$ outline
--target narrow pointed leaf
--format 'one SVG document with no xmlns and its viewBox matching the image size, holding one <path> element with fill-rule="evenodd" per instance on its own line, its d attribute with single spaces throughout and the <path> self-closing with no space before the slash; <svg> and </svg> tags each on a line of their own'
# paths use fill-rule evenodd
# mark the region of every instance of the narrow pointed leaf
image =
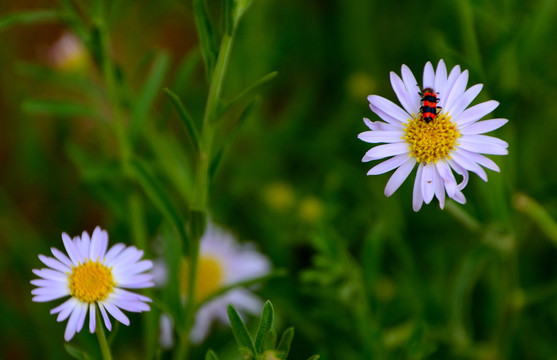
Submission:
<svg viewBox="0 0 557 360">
<path fill-rule="evenodd" d="M 252 340 L 243 321 L 240 317 L 237 311 L 233 306 L 229 304 L 227 310 L 229 319 L 233 334 L 237 342 L 240 352 L 242 352 L 244 356 L 246 355 L 253 354 L 253 357 L 256 353 L 255 348 Z"/>
<path fill-rule="evenodd" d="M 277 339 L 277 334 L 275 330 L 271 328 L 266 334 L 265 337 L 263 345 L 263 352 L 275 350 Z"/>
<path fill-rule="evenodd" d="M 277 351 L 283 359 L 286 359 L 289 353 L 291 345 L 294 335 L 294 329 L 295 328 L 291 327 L 284 331 L 282 335 L 277 348 Z"/>
<path fill-rule="evenodd" d="M 10 27 L 18 25 L 27 25 L 39 23 L 59 21 L 62 17 L 58 11 L 48 10 L 40 10 L 36 11 L 19 12 L 8 14 L 0 17 L 0 31 L 4 30 Z"/>
<path fill-rule="evenodd" d="M 216 354 L 213 350 L 209 349 L 206 354 L 205 356 L 205 360 L 218 360 L 218 356 Z"/>
<path fill-rule="evenodd" d="M 256 335 L 255 342 L 255 348 L 258 353 L 263 353 L 263 345 L 265 337 L 268 331 L 273 328 L 274 318 L 274 310 L 272 305 L 270 301 L 266 301 L 262 313 L 258 330 Z"/>
<path fill-rule="evenodd" d="M 165 89 L 166 94 L 168 95 L 182 122 L 186 128 L 189 136 L 196 150 L 199 150 L 199 134 L 195 122 L 193 118 L 187 110 L 182 102 L 178 96 L 169 89 Z"/>
<path fill-rule="evenodd" d="M 318 360 L 320 357 L 320 355 L 316 355 L 318 354 L 314 355 L 307 359 L 310 360 Z"/>
<path fill-rule="evenodd" d="M 64 343 L 64 347 L 68 354 L 73 358 L 80 360 L 90 360 L 93 358 L 90 356 L 84 351 L 68 343 Z"/>
<path fill-rule="evenodd" d="M 131 118 L 131 134 L 132 138 L 135 138 L 141 130 L 148 113 L 155 100 L 157 95 L 162 87 L 163 82 L 169 67 L 170 59 L 168 53 L 162 52 L 155 57 L 150 71 L 144 83 L 142 88 L 135 101 Z"/>
<path fill-rule="evenodd" d="M 194 0 L 193 3 L 195 20 L 204 61 L 206 69 L 207 81 L 210 83 L 215 65 L 218 52 L 215 33 L 208 10 L 206 0 Z"/>
<path fill-rule="evenodd" d="M 99 116 L 95 109 L 78 103 L 56 100 L 29 99 L 22 103 L 22 110 L 28 114 L 33 115 L 47 115 L 55 117 L 60 117 L 64 118 L 77 116 L 94 117 Z"/>
<path fill-rule="evenodd" d="M 267 74 L 262 77 L 256 81 L 228 103 L 224 107 L 222 111 L 223 113 L 230 108 L 239 102 L 257 93 L 261 88 L 267 84 L 278 75 L 278 71 L 274 71 Z"/>
<path fill-rule="evenodd" d="M 228 35 L 231 36 L 234 31 L 236 25 L 234 15 L 234 5 L 235 5 L 233 0 L 223 0 L 222 12 L 223 28 L 223 32 Z"/>
</svg>

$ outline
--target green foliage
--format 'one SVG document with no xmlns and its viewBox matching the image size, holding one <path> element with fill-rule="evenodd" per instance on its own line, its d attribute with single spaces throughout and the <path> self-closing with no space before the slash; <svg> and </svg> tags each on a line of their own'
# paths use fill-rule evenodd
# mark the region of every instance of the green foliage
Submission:
<svg viewBox="0 0 557 360">
<path fill-rule="evenodd" d="M 80 360 L 91 360 L 92 358 L 85 351 L 81 350 L 74 346 L 68 343 L 64 343 L 64 347 L 68 354 L 73 358 Z"/>
</svg>

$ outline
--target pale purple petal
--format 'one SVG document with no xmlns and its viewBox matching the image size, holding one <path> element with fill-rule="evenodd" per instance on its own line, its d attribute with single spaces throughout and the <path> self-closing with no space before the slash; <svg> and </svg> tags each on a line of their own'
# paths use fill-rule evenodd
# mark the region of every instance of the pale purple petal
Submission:
<svg viewBox="0 0 557 360">
<path fill-rule="evenodd" d="M 402 65 L 401 72 L 403 81 L 407 90 L 408 94 L 412 99 L 412 101 L 415 105 L 417 113 L 419 111 L 421 98 L 419 94 L 421 90 L 413 74 L 410 69 L 406 65 Z"/>
<path fill-rule="evenodd" d="M 376 146 L 371 149 L 367 151 L 362 160 L 363 163 L 368 161 L 381 159 L 387 157 L 398 155 L 410 152 L 409 144 L 405 142 L 399 142 L 401 143 L 396 143 L 381 145 Z"/>
<path fill-rule="evenodd" d="M 370 103 L 370 107 L 373 112 L 374 108 L 375 108 L 391 116 L 397 122 L 392 122 L 386 119 L 382 119 L 392 124 L 399 124 L 406 123 L 411 116 L 397 105 L 389 100 L 380 96 L 374 95 L 367 96 Z"/>
<path fill-rule="evenodd" d="M 63 253 L 59 250 L 53 247 L 51 249 L 52 254 L 61 262 L 71 268 L 73 264 L 72 263 L 70 259 Z"/>
<path fill-rule="evenodd" d="M 433 181 L 434 181 L 435 172 L 436 172 L 434 164 L 426 164 L 423 169 L 421 185 L 422 196 L 425 203 L 429 204 L 433 198 L 434 194 L 434 190 L 435 190 Z"/>
<path fill-rule="evenodd" d="M 440 101 L 439 102 L 439 106 L 443 108 L 445 105 L 449 94 L 458 77 L 461 75 L 460 66 L 456 65 L 458 66 L 453 67 L 453 68 L 450 73 L 444 87 L 443 92 L 440 91 L 439 97 Z"/>
<path fill-rule="evenodd" d="M 359 134 L 358 137 L 361 140 L 370 143 L 386 143 L 401 142 L 404 135 L 404 131 L 367 131 Z"/>
<path fill-rule="evenodd" d="M 454 200 L 460 203 L 460 204 L 464 204 L 466 203 L 466 199 L 463 193 L 462 192 L 458 190 L 452 198 Z"/>
<path fill-rule="evenodd" d="M 117 275 L 116 274 L 125 276 L 129 276 L 137 274 L 143 272 L 152 268 L 153 264 L 151 260 L 143 260 L 136 263 L 131 264 L 126 267 L 115 267 L 113 270 L 113 274 Z"/>
<path fill-rule="evenodd" d="M 453 197 L 457 189 L 457 185 L 456 180 L 449 166 L 446 162 L 441 160 L 436 163 L 437 171 L 443 183 L 449 197 Z"/>
<path fill-rule="evenodd" d="M 434 70 L 432 64 L 428 61 L 425 66 L 424 68 L 423 79 L 423 89 L 428 88 L 429 88 L 433 89 L 435 85 L 435 79 Z"/>
<path fill-rule="evenodd" d="M 442 210 L 444 208 L 445 200 L 445 190 L 443 181 L 438 173 L 437 169 L 435 167 L 434 174 L 434 180 L 433 178 L 434 189 L 435 195 L 439 201 L 439 205 Z"/>
<path fill-rule="evenodd" d="M 67 253 L 73 264 L 74 265 L 76 266 L 80 264 L 81 260 L 79 252 L 71 238 L 66 233 L 62 233 L 62 237 L 65 248 Z"/>
<path fill-rule="evenodd" d="M 465 140 L 469 142 L 486 143 L 487 143 L 500 146 L 504 148 L 508 148 L 508 143 L 498 138 L 486 135 L 477 135 L 473 134 L 471 135 L 467 135 L 462 137 L 461 140 Z"/>
<path fill-rule="evenodd" d="M 480 154 L 468 151 L 461 148 L 458 150 L 466 156 L 466 157 L 484 167 L 497 172 L 501 172 L 498 166 L 495 162 L 488 158 Z"/>
<path fill-rule="evenodd" d="M 415 98 L 412 96 L 410 96 L 403 82 L 397 74 L 393 72 L 390 73 L 391 83 L 394 91 L 401 104 L 408 114 L 412 114 L 412 113 L 416 114 L 420 108 L 415 106 L 418 105 L 414 102 Z"/>
<path fill-rule="evenodd" d="M 424 165 L 420 163 L 417 170 L 416 177 L 414 182 L 413 191 L 413 198 L 412 202 L 414 211 L 417 212 L 420 210 L 423 203 L 423 200 L 421 188 L 422 176 Z"/>
<path fill-rule="evenodd" d="M 400 186 L 408 176 L 416 164 L 416 160 L 414 158 L 410 158 L 400 166 L 393 174 L 390 178 L 386 186 L 385 191 L 385 195 L 388 197 L 392 195 Z"/>
<path fill-rule="evenodd" d="M 117 243 L 110 248 L 107 253 L 106 253 L 104 262 L 105 264 L 112 263 L 113 259 L 117 256 L 126 248 L 125 244 L 121 243 Z"/>
<path fill-rule="evenodd" d="M 36 275 L 44 279 L 53 280 L 59 282 L 66 282 L 67 280 L 68 275 L 64 273 L 52 269 L 46 268 L 42 268 L 44 269 L 33 269 L 32 272 Z"/>
<path fill-rule="evenodd" d="M 91 240 L 88 233 L 84 230 L 81 237 L 81 241 L 78 241 L 77 247 L 80 252 L 81 256 L 84 260 L 88 258 L 89 258 Z"/>
<path fill-rule="evenodd" d="M 127 326 L 129 326 L 130 322 L 127 316 L 116 306 L 115 305 L 108 302 L 104 302 L 103 304 L 108 312 L 117 320 L 123 324 Z"/>
<path fill-rule="evenodd" d="M 76 332 L 80 332 L 82 330 L 85 320 L 87 314 L 89 309 L 89 305 L 85 303 L 77 305 L 81 307 L 80 313 L 80 317 L 79 317 L 76 329 Z"/>
<path fill-rule="evenodd" d="M 456 123 L 459 129 L 469 124 L 479 120 L 485 116 L 493 111 L 500 103 L 494 100 L 490 100 L 476 105 L 469 108 L 465 110 L 458 116 L 452 118 L 452 121 Z"/>
<path fill-rule="evenodd" d="M 96 326 L 96 322 L 95 303 L 94 305 L 93 303 L 89 305 L 89 329 L 90 333 L 94 333 L 95 331 Z"/>
<path fill-rule="evenodd" d="M 469 88 L 459 99 L 455 101 L 453 106 L 450 108 L 445 108 L 445 112 L 450 114 L 453 117 L 458 117 L 470 104 L 476 97 L 479 93 L 483 87 L 483 84 L 478 84 Z"/>
<path fill-rule="evenodd" d="M 457 184 L 457 192 L 463 189 L 464 189 L 468 182 L 469 177 L 468 172 L 457 163 L 452 160 L 453 159 L 448 159 L 447 162 L 452 169 L 458 174 L 462 176 L 463 178 L 462 182 L 459 184 Z M 451 198 L 455 198 L 452 195 Z"/>
<path fill-rule="evenodd" d="M 452 159 L 462 167 L 466 170 L 471 171 L 475 173 L 483 180 L 487 182 L 488 179 L 485 170 L 477 164 L 461 154 L 458 149 L 452 153 Z"/>
<path fill-rule="evenodd" d="M 448 95 L 447 99 L 443 107 L 443 112 L 452 115 L 448 109 L 452 109 L 455 104 L 463 95 L 467 85 L 469 75 L 468 70 L 464 70 L 460 75 L 452 87 Z"/>
<path fill-rule="evenodd" d="M 85 304 L 78 303 L 72 313 L 68 321 L 65 332 L 64 337 L 65 341 L 70 341 L 73 337 L 77 331 L 78 325 L 79 327 L 79 322 L 82 317 L 82 313 L 87 310 Z"/>
<path fill-rule="evenodd" d="M 42 255 L 38 255 L 39 259 L 46 265 L 51 268 L 59 271 L 64 273 L 69 272 L 71 272 L 71 267 L 69 267 L 61 262 L 53 258 Z"/>
<path fill-rule="evenodd" d="M 363 118 L 364 122 L 371 130 L 376 131 L 401 131 L 399 130 L 403 128 L 402 127 L 401 125 L 395 126 L 388 123 L 386 123 L 382 121 L 371 122 L 368 118 Z"/>
<path fill-rule="evenodd" d="M 409 156 L 406 154 L 402 154 L 393 157 L 375 166 L 368 171 L 367 175 L 375 175 L 382 174 L 386 172 L 390 171 L 398 167 L 408 160 Z"/>
<path fill-rule="evenodd" d="M 111 330 L 111 323 L 109 318 L 107 314 L 104 306 L 102 302 L 98 302 L 100 303 L 97 303 L 102 316 L 106 327 L 110 332 Z M 99 326 L 101 326 L 100 323 Z"/>
<path fill-rule="evenodd" d="M 32 284 L 39 287 L 49 287 L 56 286 L 60 285 L 61 281 L 42 279 L 34 279 L 29 282 Z"/>
<path fill-rule="evenodd" d="M 460 133 L 464 135 L 473 134 L 481 134 L 489 132 L 495 130 L 499 128 L 509 121 L 506 119 L 489 119 L 491 120 L 479 121 L 471 124 L 471 125 L 463 127 L 464 128 L 459 129 Z"/>
<path fill-rule="evenodd" d="M 439 93 L 439 95 L 443 94 L 444 95 L 445 88 L 447 81 L 447 70 L 444 61 L 441 59 L 438 64 L 436 69 L 435 76 L 434 90 Z"/>
<path fill-rule="evenodd" d="M 459 147 L 472 152 L 485 154 L 498 155 L 507 155 L 508 153 L 507 148 L 496 144 L 486 143 L 482 143 L 474 141 L 470 141 L 463 137 L 459 141 Z"/>
</svg>

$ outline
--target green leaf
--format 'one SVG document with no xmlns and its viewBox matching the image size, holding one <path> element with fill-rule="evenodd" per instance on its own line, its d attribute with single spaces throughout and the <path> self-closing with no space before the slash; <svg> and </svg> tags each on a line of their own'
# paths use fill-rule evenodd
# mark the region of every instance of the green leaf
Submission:
<svg viewBox="0 0 557 360">
<path fill-rule="evenodd" d="M 179 116 L 187 130 L 187 134 L 188 134 L 196 150 L 199 150 L 199 134 L 195 122 L 193 118 L 187 110 L 182 102 L 178 96 L 169 89 L 164 89 L 164 90 L 171 100 Z"/>
<path fill-rule="evenodd" d="M 234 12 L 235 20 L 235 24 L 237 25 L 240 20 L 251 4 L 253 0 L 237 0 L 236 3 L 236 7 Z"/>
<path fill-rule="evenodd" d="M 320 355 L 316 355 L 318 354 L 314 355 L 307 359 L 310 360 L 318 360 L 320 357 Z"/>
<path fill-rule="evenodd" d="M 273 327 L 274 319 L 274 310 L 271 303 L 268 299 L 264 306 L 262 313 L 258 330 L 256 335 L 255 342 L 255 348 L 258 353 L 263 353 L 263 348 L 264 340 L 267 333 Z"/>
<path fill-rule="evenodd" d="M 206 0 L 193 0 L 194 15 L 203 57 L 205 64 L 208 84 L 211 81 L 213 72 L 216 62 L 218 51 L 215 33 L 208 10 Z"/>
<path fill-rule="evenodd" d="M 78 348 L 68 343 L 64 343 L 64 347 L 66 351 L 67 351 L 69 355 L 76 359 L 83 360 L 90 360 L 93 358 L 92 357 L 88 355 L 85 351 Z"/>
<path fill-rule="evenodd" d="M 235 3 L 234 0 L 222 0 L 222 12 L 223 28 L 223 32 L 228 35 L 231 36 L 234 31 L 236 24 L 234 14 L 234 7 Z"/>
<path fill-rule="evenodd" d="M 48 10 L 36 10 L 38 11 L 19 12 L 6 15 L 0 18 L 0 31 L 16 25 L 27 25 L 46 22 L 52 22 L 61 20 L 61 15 L 58 11 Z"/>
<path fill-rule="evenodd" d="M 139 94 L 135 100 L 131 118 L 131 135 L 133 139 L 138 135 L 142 128 L 145 120 L 154 101 L 161 88 L 169 67 L 170 58 L 166 52 L 159 52 L 154 60 L 150 71 Z"/>
<path fill-rule="evenodd" d="M 213 350 L 209 349 L 206 354 L 205 356 L 205 360 L 218 360 L 218 356 L 216 354 Z"/>
<path fill-rule="evenodd" d="M 222 113 L 226 112 L 226 111 L 237 103 L 246 98 L 253 95 L 258 91 L 265 85 L 267 84 L 278 75 L 278 71 L 274 71 L 267 74 L 256 81 L 237 96 L 229 102 L 223 108 Z"/>
<path fill-rule="evenodd" d="M 286 330 L 283 333 L 280 340 L 277 348 L 277 352 L 281 357 L 282 359 L 286 359 L 289 353 L 291 345 L 294 335 L 294 327 L 291 327 Z"/>
<path fill-rule="evenodd" d="M 23 101 L 22 110 L 29 115 L 45 115 L 64 118 L 77 116 L 94 117 L 99 116 L 95 109 L 81 104 L 67 101 L 34 99 Z"/>
<path fill-rule="evenodd" d="M 189 239 L 185 232 L 183 224 L 184 222 L 175 207 L 167 193 L 166 193 L 164 185 L 154 176 L 150 172 L 144 163 L 138 159 L 133 159 L 130 163 L 134 172 L 135 177 L 150 199 L 161 212 L 168 222 L 174 226 L 180 235 L 187 251 L 189 248 Z"/>
<path fill-rule="evenodd" d="M 263 352 L 268 351 L 274 351 L 276 346 L 277 339 L 277 335 L 276 331 L 272 328 L 266 333 L 263 345 Z"/>
<path fill-rule="evenodd" d="M 256 351 L 252 340 L 243 321 L 240 317 L 236 309 L 229 303 L 227 310 L 229 319 L 233 334 L 235 338 L 238 345 L 240 351 L 245 359 L 250 353 L 252 358 L 256 353 Z"/>
</svg>

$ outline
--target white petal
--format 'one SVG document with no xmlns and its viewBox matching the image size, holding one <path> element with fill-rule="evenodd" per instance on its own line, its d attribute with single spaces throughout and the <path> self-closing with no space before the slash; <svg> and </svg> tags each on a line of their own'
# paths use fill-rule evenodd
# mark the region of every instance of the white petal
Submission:
<svg viewBox="0 0 557 360">
<path fill-rule="evenodd" d="M 471 107 L 465 110 L 458 116 L 451 119 L 457 124 L 458 128 L 462 128 L 468 124 L 472 123 L 479 120 L 485 116 L 493 111 L 500 104 L 494 100 L 489 100 L 491 101 L 484 102 Z"/>
<path fill-rule="evenodd" d="M 52 254 L 61 262 L 71 268 L 72 264 L 71 260 L 63 253 L 59 250 L 55 248 L 52 247 L 51 250 Z"/>
<path fill-rule="evenodd" d="M 488 179 L 484 169 L 482 168 L 477 164 L 461 154 L 458 149 L 456 151 L 451 154 L 453 160 L 466 170 L 471 171 L 475 173 L 483 180 L 487 182 Z"/>
<path fill-rule="evenodd" d="M 448 77 L 444 88 L 441 93 L 440 91 L 439 97 L 440 101 L 439 102 L 439 106 L 443 108 L 445 106 L 448 96 L 451 91 L 454 84 L 461 73 L 460 68 L 460 66 L 456 65 L 458 66 L 453 67 Z"/>
<path fill-rule="evenodd" d="M 412 101 L 415 105 L 417 110 L 416 115 L 419 110 L 421 98 L 419 94 L 421 90 L 414 76 L 411 71 L 406 65 L 402 65 L 401 72 L 403 81 L 407 90 L 409 96 L 412 97 Z"/>
<path fill-rule="evenodd" d="M 110 332 L 111 330 L 111 323 L 109 318 L 107 314 L 104 306 L 102 302 L 98 302 L 100 303 L 97 303 L 102 316 L 106 327 Z M 100 323 L 99 326 L 101 326 Z"/>
<path fill-rule="evenodd" d="M 459 184 L 457 184 L 457 192 L 463 189 L 464 189 L 468 182 L 469 177 L 468 172 L 457 163 L 451 159 L 447 160 L 447 162 L 452 169 L 458 174 L 462 176 L 463 178 L 462 182 Z M 454 196 L 451 196 L 451 198 L 454 198 L 455 194 Z"/>
<path fill-rule="evenodd" d="M 87 304 L 79 304 L 78 306 L 82 307 L 81 308 L 80 317 L 79 317 L 76 329 L 76 332 L 80 332 L 82 329 L 89 309 L 89 305 Z"/>
<path fill-rule="evenodd" d="M 169 349 L 174 346 L 173 321 L 171 317 L 165 313 L 162 313 L 159 320 L 159 330 L 160 328 L 159 343 L 162 349 Z"/>
<path fill-rule="evenodd" d="M 153 274 L 142 274 L 130 276 L 123 276 L 117 277 L 115 273 L 115 280 L 119 286 L 127 288 L 136 289 L 149 287 L 154 286 L 153 279 Z"/>
<path fill-rule="evenodd" d="M 67 281 L 68 274 L 63 273 L 52 269 L 46 268 L 39 270 L 38 269 L 34 269 L 32 270 L 34 274 L 44 279 L 52 280 L 55 281 L 63 283 Z"/>
<path fill-rule="evenodd" d="M 142 250 L 138 250 L 135 246 L 128 247 L 117 256 L 110 262 L 107 260 L 105 265 L 110 266 L 114 265 L 116 266 L 123 267 L 138 260 L 142 257 L 144 253 Z"/>
<path fill-rule="evenodd" d="M 371 110 L 377 109 L 390 116 L 391 118 L 396 120 L 395 122 L 391 122 L 390 119 L 382 119 L 392 124 L 403 123 L 407 122 L 411 116 L 402 109 L 397 105 L 389 100 L 380 96 L 375 95 L 371 95 L 367 97 L 370 104 Z"/>
<path fill-rule="evenodd" d="M 129 326 L 130 322 L 127 316 L 116 306 L 115 305 L 108 302 L 104 302 L 103 304 L 108 312 L 116 319 L 120 322 L 127 326 Z"/>
<path fill-rule="evenodd" d="M 61 281 L 42 279 L 34 279 L 29 282 L 32 284 L 39 287 L 49 287 L 56 286 L 60 285 Z"/>
<path fill-rule="evenodd" d="M 413 198 L 412 202 L 414 211 L 417 212 L 420 210 L 423 203 L 423 199 L 422 195 L 421 186 L 423 169 L 424 165 L 420 163 L 417 170 L 416 177 L 414 182 L 413 191 Z"/>
<path fill-rule="evenodd" d="M 453 197 L 457 189 L 457 185 L 456 180 L 448 164 L 444 161 L 438 161 L 436 164 L 437 171 L 443 183 L 449 197 Z"/>
<path fill-rule="evenodd" d="M 450 114 L 452 118 L 453 117 L 458 117 L 470 104 L 476 97 L 484 86 L 482 84 L 478 84 L 469 88 L 459 99 L 455 101 L 454 105 L 450 108 L 445 108 L 446 112 Z"/>
<path fill-rule="evenodd" d="M 374 167 L 368 171 L 367 175 L 375 175 L 382 174 L 386 172 L 390 171 L 398 167 L 408 160 L 409 156 L 406 154 L 401 154 L 384 161 Z"/>
<path fill-rule="evenodd" d="M 508 143 L 498 138 L 486 135 L 477 135 L 473 134 L 471 135 L 467 135 L 462 137 L 460 140 L 465 140 L 469 142 L 485 143 L 489 143 L 491 144 L 500 146 L 504 148 L 508 148 Z"/>
<path fill-rule="evenodd" d="M 72 313 L 68 321 L 65 332 L 64 337 L 65 341 L 70 341 L 73 337 L 77 331 L 78 325 L 79 327 L 79 322 L 82 316 L 82 312 L 86 311 L 86 305 L 84 304 L 78 303 Z"/>
<path fill-rule="evenodd" d="M 410 152 L 409 144 L 405 142 L 399 142 L 401 143 L 396 143 L 381 145 L 376 146 L 371 149 L 367 151 L 362 160 L 363 163 L 368 161 L 381 159 L 387 157 L 398 155 Z"/>
<path fill-rule="evenodd" d="M 452 109 L 453 107 L 459 100 L 463 95 L 467 84 L 469 75 L 468 70 L 464 70 L 460 75 L 453 86 L 448 95 L 447 99 L 443 107 L 443 112 L 452 115 L 452 113 L 447 109 Z"/>
<path fill-rule="evenodd" d="M 79 252 L 71 238 L 66 233 L 62 233 L 62 237 L 63 241 L 66 251 L 70 258 L 72 262 L 75 266 L 79 265 L 82 261 Z"/>
<path fill-rule="evenodd" d="M 57 298 L 69 295 L 70 293 L 68 288 L 66 284 L 57 284 L 59 285 L 48 287 L 39 287 L 32 290 L 31 293 L 33 295 L 50 295 L 57 296 Z"/>
<path fill-rule="evenodd" d="M 400 166 L 393 174 L 390 178 L 387 184 L 384 192 L 387 197 L 391 196 L 400 186 L 408 176 L 416 164 L 416 160 L 414 158 L 410 158 Z"/>
<path fill-rule="evenodd" d="M 89 305 L 89 329 L 90 333 L 94 333 L 95 332 L 96 324 L 96 320 L 95 303 L 94 305 L 93 303 Z"/>
<path fill-rule="evenodd" d="M 435 83 L 435 77 L 433 68 L 432 63 L 428 61 L 425 66 L 424 68 L 423 79 L 423 89 L 428 88 L 430 88 L 434 89 Z"/>
<path fill-rule="evenodd" d="M 435 170 L 435 164 L 426 164 L 423 169 L 421 185 L 422 196 L 425 203 L 429 204 L 433 198 L 434 194 L 434 189 L 435 191 L 433 180 L 434 182 Z"/>
<path fill-rule="evenodd" d="M 376 114 L 383 120 L 386 122 L 385 124 L 395 128 L 398 129 L 402 129 L 404 128 L 403 123 L 396 119 L 392 116 L 386 113 L 370 103 L 370 109 Z M 383 127 L 380 121 L 377 121 L 376 124 L 379 123 L 378 127 Z"/>
<path fill-rule="evenodd" d="M 106 254 L 104 258 L 105 258 L 105 264 L 112 263 L 113 259 L 121 253 L 126 247 L 126 245 L 122 243 L 117 243 L 110 248 Z"/>
<path fill-rule="evenodd" d="M 68 317 L 75 307 L 79 302 L 78 300 L 72 297 L 60 305 L 50 310 L 50 314 L 54 314 L 59 313 L 58 317 L 57 318 L 57 322 L 63 321 L 64 320 Z"/>
<path fill-rule="evenodd" d="M 382 121 L 371 122 L 368 118 L 363 118 L 364 122 L 371 130 L 376 131 L 398 131 L 403 128 L 400 124 L 397 126 L 392 125 L 388 123 L 386 123 Z"/>
<path fill-rule="evenodd" d="M 434 174 L 434 182 L 433 180 L 434 187 L 434 191 L 435 195 L 439 201 L 439 205 L 442 210 L 444 208 L 445 200 L 445 190 L 443 181 L 438 173 L 436 168 L 435 167 Z"/>
<path fill-rule="evenodd" d="M 361 140 L 370 143 L 386 143 L 401 142 L 404 135 L 404 131 L 367 131 L 359 134 L 358 137 Z"/>
<path fill-rule="evenodd" d="M 500 145 L 489 143 L 484 143 L 473 141 L 468 140 L 463 136 L 459 141 L 459 147 L 466 150 L 477 153 L 496 155 L 507 155 L 508 151 L 506 147 Z"/>
<path fill-rule="evenodd" d="M 459 129 L 460 133 L 464 135 L 473 134 L 481 134 L 489 132 L 499 128 L 509 121 L 506 119 L 489 119 L 491 120 L 480 121 L 473 123 L 470 125 L 463 128 Z"/>
<path fill-rule="evenodd" d="M 464 204 L 466 203 L 466 199 L 464 195 L 461 191 L 457 191 L 453 197 L 451 198 L 454 200 L 462 204 Z"/>
<path fill-rule="evenodd" d="M 57 260 L 43 255 L 38 255 L 39 259 L 46 265 L 51 268 L 59 271 L 64 273 L 69 272 L 71 272 L 71 268 Z"/>
<path fill-rule="evenodd" d="M 434 90 L 440 94 L 438 95 L 444 94 L 445 88 L 447 81 L 447 72 L 445 64 L 443 60 L 441 59 L 438 64 L 436 69 L 435 76 Z"/>
<path fill-rule="evenodd" d="M 88 233 L 84 230 L 81 237 L 81 241 L 78 241 L 78 245 L 77 247 L 80 252 L 82 258 L 84 259 L 89 258 L 91 240 Z"/>
<path fill-rule="evenodd" d="M 196 314 L 194 324 L 191 331 L 190 336 L 191 343 L 198 344 L 204 340 L 209 332 L 211 324 L 211 313 L 203 306 Z"/>
<path fill-rule="evenodd" d="M 484 167 L 497 172 L 501 172 L 498 166 L 495 162 L 488 158 L 480 154 L 476 153 L 470 152 L 461 148 L 458 150 L 466 156 L 466 157 Z"/>
<path fill-rule="evenodd" d="M 391 83 L 396 95 L 404 109 L 410 114 L 415 113 L 419 110 L 419 105 L 414 102 L 415 98 L 412 96 L 410 96 L 403 82 L 397 74 L 391 71 L 390 75 Z"/>
</svg>

